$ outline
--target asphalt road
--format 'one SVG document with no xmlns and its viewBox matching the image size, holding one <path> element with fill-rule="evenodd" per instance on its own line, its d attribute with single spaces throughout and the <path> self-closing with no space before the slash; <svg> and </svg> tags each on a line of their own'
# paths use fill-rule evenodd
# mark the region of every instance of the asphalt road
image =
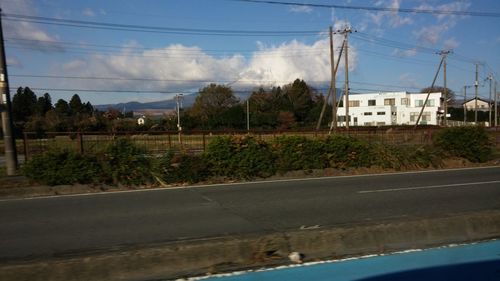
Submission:
<svg viewBox="0 0 500 281">
<path fill-rule="evenodd" d="M 0 260 L 6 261 L 18 259 L 51 257 L 127 245 L 145 244 L 184 239 L 203 238 L 293 229 L 325 227 L 339 225 L 436 216 L 483 210 L 500 209 L 500 167 L 378 175 L 311 179 L 224 185 L 114 193 L 0 201 Z"/>
</svg>

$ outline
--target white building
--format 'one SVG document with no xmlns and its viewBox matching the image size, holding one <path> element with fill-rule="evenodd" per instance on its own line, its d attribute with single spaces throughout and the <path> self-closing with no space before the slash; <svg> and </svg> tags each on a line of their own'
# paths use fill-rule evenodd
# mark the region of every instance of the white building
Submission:
<svg viewBox="0 0 500 281">
<path fill-rule="evenodd" d="M 349 94 L 349 106 L 350 126 L 373 126 L 396 125 L 414 125 L 417 120 L 428 93 L 389 92 L 385 93 Z M 441 99 L 442 93 L 431 93 L 421 117 L 419 124 L 424 125 L 438 125 L 442 116 Z M 337 113 L 338 115 L 338 126 L 345 126 L 346 107 L 338 107 Z"/>
</svg>

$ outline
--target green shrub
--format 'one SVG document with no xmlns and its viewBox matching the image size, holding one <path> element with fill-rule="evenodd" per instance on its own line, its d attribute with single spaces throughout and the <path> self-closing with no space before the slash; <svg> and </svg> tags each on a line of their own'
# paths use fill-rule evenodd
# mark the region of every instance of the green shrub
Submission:
<svg viewBox="0 0 500 281">
<path fill-rule="evenodd" d="M 212 172 L 215 176 L 222 176 L 230 178 L 243 179 L 247 179 L 255 177 L 267 177 L 275 174 L 274 159 L 274 155 L 270 146 L 267 142 L 260 141 L 252 137 L 242 137 L 234 136 L 232 137 L 218 137 L 210 142 L 204 155 L 206 158 Z"/>
<path fill-rule="evenodd" d="M 433 140 L 435 146 L 441 149 L 449 155 L 465 158 L 473 162 L 485 162 L 490 158 L 493 150 L 493 143 L 484 128 L 480 127 L 456 127 L 440 130 L 435 136 Z"/>
<path fill-rule="evenodd" d="M 38 183 L 50 185 L 75 184 L 78 183 L 93 183 L 98 181 L 99 174 L 101 173 L 101 168 L 94 157 L 90 156 L 84 156 L 68 150 L 52 150 L 42 154 L 36 155 L 24 165 L 22 171 L 24 175 Z"/>
<path fill-rule="evenodd" d="M 328 161 L 328 166 L 334 168 L 361 167 L 370 167 L 373 163 L 373 155 L 370 150 L 370 146 L 364 141 L 351 137 L 335 135 L 336 136 L 330 136 L 325 139 L 325 153 L 326 161 Z"/>
<path fill-rule="evenodd" d="M 298 170 L 321 169 L 326 168 L 326 163 L 324 155 L 324 142 L 320 140 L 313 140 L 305 137 L 293 136 L 283 136 L 276 139 L 273 144 L 273 148 L 276 156 L 277 156 L 276 163 L 277 170 L 282 172 L 289 171 Z"/>
<path fill-rule="evenodd" d="M 155 170 L 157 176 L 162 180 L 168 183 L 174 183 L 183 182 L 194 183 L 206 180 L 210 175 L 207 161 L 206 161 L 205 157 L 198 155 L 192 155 L 186 154 L 176 155 L 172 152 L 168 152 L 158 159 Z"/>
<path fill-rule="evenodd" d="M 107 147 L 104 153 L 99 158 L 104 174 L 102 180 L 106 183 L 117 185 L 141 185 L 150 183 L 154 180 L 151 172 L 152 166 L 151 159 L 146 155 L 146 151 L 127 139 L 118 139 Z"/>
</svg>

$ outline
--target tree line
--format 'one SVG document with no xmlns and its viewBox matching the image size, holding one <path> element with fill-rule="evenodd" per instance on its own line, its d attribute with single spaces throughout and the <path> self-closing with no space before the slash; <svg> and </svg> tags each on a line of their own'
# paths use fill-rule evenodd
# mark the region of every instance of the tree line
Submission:
<svg viewBox="0 0 500 281">
<path fill-rule="evenodd" d="M 48 132 L 58 132 L 91 131 L 95 132 L 132 131 L 160 131 L 177 130 L 177 115 L 164 115 L 161 119 L 156 119 L 146 116 L 145 124 L 139 125 L 133 117 L 133 111 L 123 112 L 113 108 L 102 111 L 97 110 L 90 102 L 83 103 L 78 94 L 74 94 L 69 101 L 62 99 L 53 104 L 50 94 L 46 93 L 39 97 L 28 87 L 19 87 L 12 99 L 13 120 L 18 134 L 24 131 L 41 133 Z M 248 99 L 250 111 L 250 126 L 254 129 L 287 129 L 307 127 L 312 127 L 317 120 L 324 102 L 324 95 L 303 81 L 298 79 L 289 84 L 267 90 L 262 87 L 252 92 Z M 215 84 L 210 84 L 200 89 L 195 101 L 191 107 L 180 110 L 181 124 L 183 130 L 245 129 L 247 122 L 247 108 L 246 101 L 241 101 L 230 86 Z M 328 122 L 331 112 L 326 115 L 324 123 Z"/>
<path fill-rule="evenodd" d="M 326 97 L 315 88 L 307 84 L 304 80 L 297 79 L 291 83 L 269 89 L 261 87 L 251 92 L 247 100 L 241 101 L 230 86 L 217 84 L 210 84 L 200 89 L 192 106 L 180 110 L 181 126 L 183 130 L 219 130 L 223 129 L 234 130 L 242 130 L 247 128 L 247 105 L 249 109 L 249 124 L 252 129 L 277 129 L 281 130 L 305 128 L 314 128 L 318 119 Z M 177 131 L 177 114 L 165 115 L 161 118 L 156 119 L 146 116 L 145 124 L 139 125 L 133 117 L 133 112 L 122 112 L 116 109 L 110 108 L 104 111 L 96 110 L 90 102 L 83 103 L 77 93 L 68 101 L 60 98 L 54 105 L 48 92 L 39 97 L 28 87 L 19 87 L 12 100 L 13 117 L 16 132 L 30 131 L 39 133 L 50 132 L 88 131 L 97 132 L 138 131 Z M 450 120 L 463 120 L 463 109 L 450 109 L 451 116 Z M 331 109 L 325 111 L 322 125 L 326 126 L 331 119 L 332 113 Z M 448 95 L 451 100 L 455 100 L 455 94 L 448 88 Z M 443 87 L 435 87 L 430 90 L 434 92 L 444 91 Z M 482 112 L 479 117 L 480 121 L 487 116 Z M 430 88 L 425 88 L 420 92 L 427 92 Z"/>
</svg>

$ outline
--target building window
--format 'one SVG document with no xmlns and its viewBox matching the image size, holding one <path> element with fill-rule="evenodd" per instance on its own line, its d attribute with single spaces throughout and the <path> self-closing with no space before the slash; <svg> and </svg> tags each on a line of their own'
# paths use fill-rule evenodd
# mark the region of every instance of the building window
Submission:
<svg viewBox="0 0 500 281">
<path fill-rule="evenodd" d="M 346 117 L 344 116 L 338 116 L 338 122 L 346 122 Z M 350 119 L 351 116 L 349 116 L 349 121 L 351 121 L 351 117 Z"/>
<path fill-rule="evenodd" d="M 372 115 L 372 112 L 364 112 L 365 113 L 363 115 L 367 116 Z"/>
<path fill-rule="evenodd" d="M 409 99 L 407 98 L 402 98 L 401 101 L 401 105 L 409 105 Z"/>
<path fill-rule="evenodd" d="M 423 112 L 423 113 L 420 120 L 422 122 L 430 122 L 431 120 L 431 112 Z M 412 122 L 416 122 L 418 117 L 420 113 L 418 112 L 411 112 L 410 115 L 410 121 Z"/>
<path fill-rule="evenodd" d="M 418 107 L 422 107 L 424 103 L 424 100 L 416 100 L 415 102 L 415 106 Z M 429 99 L 426 104 L 426 106 L 431 106 L 431 107 L 435 106 L 435 101 L 433 99 Z"/>
<path fill-rule="evenodd" d="M 350 101 L 349 102 L 349 107 L 359 107 L 360 105 L 360 101 L 358 100 L 352 100 Z"/>
<path fill-rule="evenodd" d="M 410 121 L 412 122 L 416 122 L 417 119 L 419 114 L 418 112 L 411 112 L 410 115 Z"/>
<path fill-rule="evenodd" d="M 377 122 L 377 124 L 376 122 L 377 126 L 384 126 L 385 124 L 385 122 Z"/>
<path fill-rule="evenodd" d="M 376 106 L 376 100 L 368 100 L 368 106 Z"/>
<path fill-rule="evenodd" d="M 384 104 L 385 106 L 389 105 L 394 106 L 395 104 L 395 99 L 393 98 L 389 99 L 384 99 Z"/>
<path fill-rule="evenodd" d="M 377 115 L 386 115 L 386 112 L 377 112 Z"/>
</svg>

